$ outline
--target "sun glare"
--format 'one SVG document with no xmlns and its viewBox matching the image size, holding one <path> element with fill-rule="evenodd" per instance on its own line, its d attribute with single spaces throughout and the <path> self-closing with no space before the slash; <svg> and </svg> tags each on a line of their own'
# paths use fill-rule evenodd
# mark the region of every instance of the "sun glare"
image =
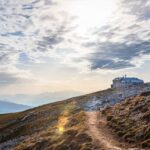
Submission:
<svg viewBox="0 0 150 150">
<path fill-rule="evenodd" d="M 67 124 L 68 120 L 68 118 L 62 115 L 62 116 L 59 117 L 58 124 L 58 129 L 59 133 L 61 133 L 62 134 L 65 130 L 65 125 Z"/>
<path fill-rule="evenodd" d="M 75 16 L 77 17 L 76 22 L 78 26 L 78 31 L 81 32 L 87 31 L 89 29 L 96 26 L 100 26 L 99 27 L 105 24 L 111 16 L 114 11 L 115 11 L 116 7 L 116 1 L 114 0 L 77 0 L 73 2 L 71 9 L 71 13 Z"/>
<path fill-rule="evenodd" d="M 64 127 L 62 126 L 61 125 L 58 129 L 60 133 L 63 133 L 64 131 Z"/>
</svg>

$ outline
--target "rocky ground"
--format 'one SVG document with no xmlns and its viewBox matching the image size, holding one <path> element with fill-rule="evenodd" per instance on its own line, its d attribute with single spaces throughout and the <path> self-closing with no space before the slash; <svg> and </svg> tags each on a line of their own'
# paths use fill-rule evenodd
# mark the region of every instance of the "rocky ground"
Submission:
<svg viewBox="0 0 150 150">
<path fill-rule="evenodd" d="M 141 148 L 150 149 L 150 92 L 145 92 L 141 94 L 141 95 L 133 97 L 128 98 L 124 101 L 115 105 L 115 106 L 107 108 L 103 112 L 107 117 L 107 125 L 113 129 L 115 133 L 117 133 L 119 137 L 130 143 L 134 143 Z"/>
</svg>

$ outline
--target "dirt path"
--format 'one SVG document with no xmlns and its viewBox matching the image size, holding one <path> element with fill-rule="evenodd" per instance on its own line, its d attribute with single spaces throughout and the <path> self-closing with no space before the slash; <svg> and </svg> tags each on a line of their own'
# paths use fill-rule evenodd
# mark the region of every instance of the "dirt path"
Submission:
<svg viewBox="0 0 150 150">
<path fill-rule="evenodd" d="M 89 130 L 89 133 L 92 137 L 94 141 L 94 144 L 98 146 L 99 147 L 103 148 L 105 150 L 138 150 L 140 149 L 132 148 L 128 148 L 127 144 L 124 143 L 117 140 L 117 136 L 116 138 L 115 135 L 114 136 L 108 127 L 107 129 L 106 122 L 105 118 L 101 116 L 99 112 L 95 111 L 88 111 L 90 112 L 86 112 L 86 114 L 88 118 L 87 122 Z"/>
</svg>

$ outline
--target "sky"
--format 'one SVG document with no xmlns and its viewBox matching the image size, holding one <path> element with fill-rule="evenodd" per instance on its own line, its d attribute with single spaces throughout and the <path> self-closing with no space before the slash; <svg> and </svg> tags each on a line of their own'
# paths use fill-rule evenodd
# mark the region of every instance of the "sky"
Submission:
<svg viewBox="0 0 150 150">
<path fill-rule="evenodd" d="M 59 99 L 65 93 L 66 98 L 68 92 L 68 96 L 74 96 L 109 88 L 113 78 L 127 74 L 129 76 L 138 77 L 149 83 L 150 69 L 150 1 L 148 0 L 63 0 L 14 0 L 0 0 L 0 99 L 9 96 L 21 94 L 24 95 L 40 95 L 42 94 L 57 95 Z M 9 100 L 25 104 L 30 104 L 31 101 L 19 97 Z"/>
</svg>

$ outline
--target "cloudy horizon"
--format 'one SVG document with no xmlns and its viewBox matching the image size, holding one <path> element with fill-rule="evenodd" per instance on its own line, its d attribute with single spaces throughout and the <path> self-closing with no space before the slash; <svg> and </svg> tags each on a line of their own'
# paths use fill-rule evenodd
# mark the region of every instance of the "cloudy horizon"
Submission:
<svg viewBox="0 0 150 150">
<path fill-rule="evenodd" d="M 13 1 L 9 0 L 0 0 L 0 74 L 0 95 L 15 95 L 19 94 L 34 95 L 38 95 L 42 93 L 61 93 L 69 91 L 83 93 L 87 93 L 109 88 L 113 78 L 125 75 L 138 77 L 142 79 L 146 82 L 149 82 L 150 70 L 150 32 L 149 28 L 150 24 L 150 1 L 146 0 L 65 0 L 61 1 L 55 0 L 17 0 Z"/>
</svg>

